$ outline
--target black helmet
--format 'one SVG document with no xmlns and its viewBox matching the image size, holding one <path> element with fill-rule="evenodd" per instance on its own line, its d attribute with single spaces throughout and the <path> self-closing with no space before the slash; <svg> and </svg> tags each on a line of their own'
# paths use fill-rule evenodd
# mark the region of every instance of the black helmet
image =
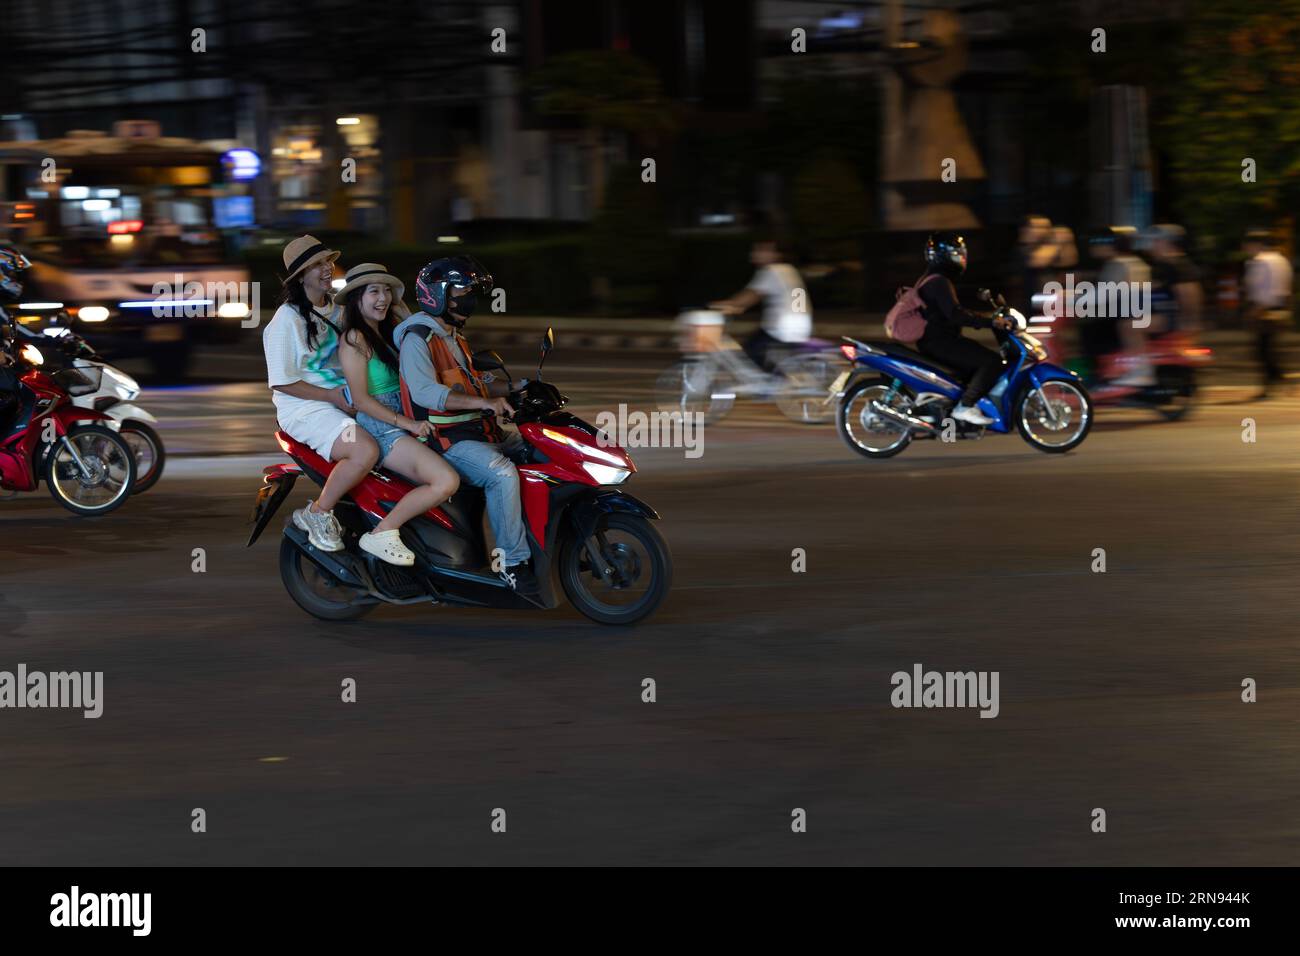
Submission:
<svg viewBox="0 0 1300 956">
<path fill-rule="evenodd" d="M 925 261 L 930 268 L 951 278 L 962 275 L 967 267 L 968 255 L 965 240 L 960 234 L 947 232 L 934 232 L 929 235 L 925 249 Z"/>
<path fill-rule="evenodd" d="M 11 301 L 17 301 L 21 296 L 23 288 L 22 278 L 31 265 L 25 255 L 10 247 L 0 247 L 0 300 Z"/>
<path fill-rule="evenodd" d="M 416 298 L 422 310 L 429 315 L 442 317 L 452 325 L 460 327 L 473 312 L 479 294 L 489 295 L 494 287 L 493 277 L 474 256 L 463 255 L 441 258 L 430 262 L 420 270 L 415 283 Z M 456 313 L 448 313 L 448 306 L 452 290 L 468 290 L 468 293 L 455 297 Z"/>
</svg>

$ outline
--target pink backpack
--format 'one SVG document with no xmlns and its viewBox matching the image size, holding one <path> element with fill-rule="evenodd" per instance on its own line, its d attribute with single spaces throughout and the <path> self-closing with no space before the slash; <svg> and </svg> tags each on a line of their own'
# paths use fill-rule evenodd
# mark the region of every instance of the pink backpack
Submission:
<svg viewBox="0 0 1300 956">
<path fill-rule="evenodd" d="M 938 277 L 936 273 L 925 277 L 913 287 L 901 287 L 897 294 L 897 301 L 887 314 L 884 321 L 886 335 L 891 339 L 910 345 L 914 344 L 923 336 L 927 324 L 922 312 L 924 305 L 919 293 L 921 286 L 930 279 Z"/>
</svg>

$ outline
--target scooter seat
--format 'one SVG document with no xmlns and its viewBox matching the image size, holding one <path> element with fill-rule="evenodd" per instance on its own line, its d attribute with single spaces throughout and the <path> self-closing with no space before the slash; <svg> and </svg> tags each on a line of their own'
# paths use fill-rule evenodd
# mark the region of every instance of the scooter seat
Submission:
<svg viewBox="0 0 1300 956">
<path fill-rule="evenodd" d="M 967 377 L 967 373 L 922 353 L 920 351 L 892 340 L 861 340 L 866 344 L 891 356 L 910 361 L 918 362 L 952 376 L 956 382 L 964 382 Z"/>
</svg>

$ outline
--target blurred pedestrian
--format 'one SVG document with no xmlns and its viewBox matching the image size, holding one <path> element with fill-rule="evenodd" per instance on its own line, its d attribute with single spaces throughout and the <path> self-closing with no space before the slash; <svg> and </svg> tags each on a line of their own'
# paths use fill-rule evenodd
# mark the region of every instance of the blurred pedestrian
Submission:
<svg viewBox="0 0 1300 956">
<path fill-rule="evenodd" d="M 1285 377 L 1278 349 L 1278 340 L 1291 318 L 1291 308 L 1293 272 L 1291 264 L 1276 248 L 1272 235 L 1266 230 L 1253 230 L 1248 233 L 1243 247 L 1247 257 L 1243 284 L 1247 326 L 1256 336 L 1257 351 L 1263 372 L 1263 387 L 1258 399 L 1266 398 L 1283 383 Z"/>
</svg>

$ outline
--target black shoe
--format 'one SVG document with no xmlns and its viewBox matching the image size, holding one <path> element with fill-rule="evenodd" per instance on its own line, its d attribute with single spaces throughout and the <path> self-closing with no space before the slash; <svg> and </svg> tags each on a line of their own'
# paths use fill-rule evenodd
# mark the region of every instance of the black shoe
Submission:
<svg viewBox="0 0 1300 956">
<path fill-rule="evenodd" d="M 499 576 L 511 589 L 524 596 L 536 596 L 540 590 L 537 579 L 527 564 L 520 564 L 508 566 L 503 570 L 498 572 Z"/>
</svg>

